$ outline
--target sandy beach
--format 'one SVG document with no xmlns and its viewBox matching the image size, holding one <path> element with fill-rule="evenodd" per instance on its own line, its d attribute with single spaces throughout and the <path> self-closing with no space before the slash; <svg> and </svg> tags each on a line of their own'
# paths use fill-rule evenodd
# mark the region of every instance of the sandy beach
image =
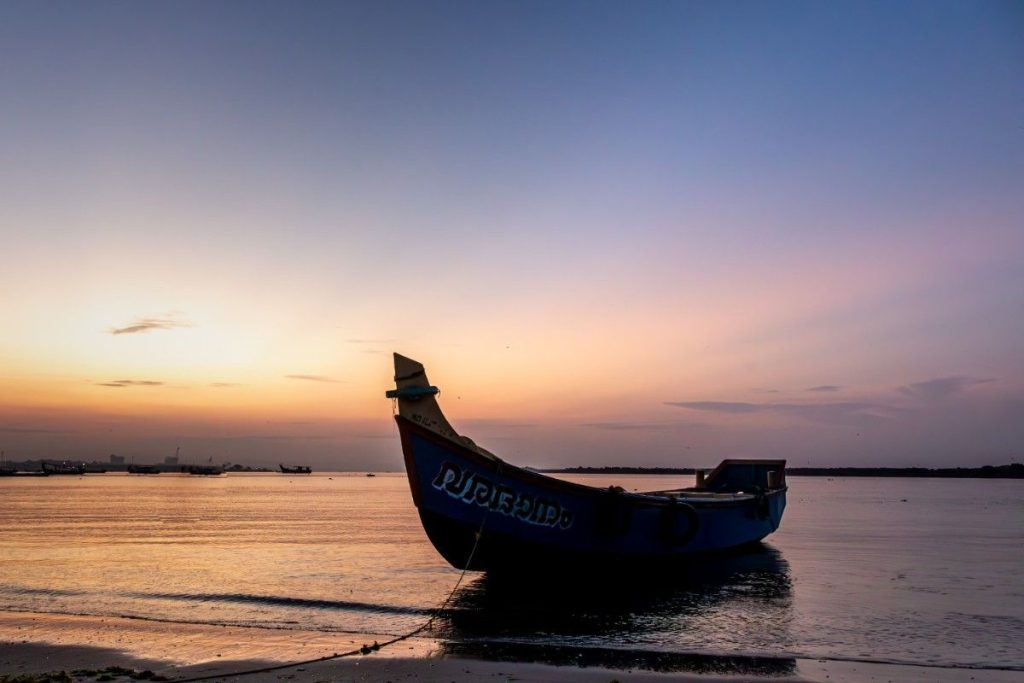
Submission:
<svg viewBox="0 0 1024 683">
<path fill-rule="evenodd" d="M 93 675 L 72 675 L 76 680 L 97 680 L 106 668 L 119 667 L 175 680 L 213 676 L 217 679 L 268 682 L 319 683 L 323 681 L 358 681 L 377 682 L 411 680 L 436 681 L 599 682 L 622 681 L 777 681 L 781 683 L 819 681 L 934 681 L 942 683 L 971 680 L 986 683 L 1007 683 L 1024 680 L 1023 673 L 1010 671 L 956 669 L 780 658 L 780 669 L 763 673 L 732 669 L 724 657 L 725 664 L 712 672 L 707 664 L 697 670 L 658 671 L 600 666 L 554 665 L 537 661 L 507 661 L 451 655 L 444 643 L 428 638 L 413 638 L 369 654 L 315 662 L 310 661 L 386 640 L 389 636 L 206 625 L 119 618 L 11 612 L 0 612 L 0 675 L 16 680 L 20 676 L 91 670 Z M 239 672 L 276 667 L 285 667 L 238 677 Z"/>
</svg>

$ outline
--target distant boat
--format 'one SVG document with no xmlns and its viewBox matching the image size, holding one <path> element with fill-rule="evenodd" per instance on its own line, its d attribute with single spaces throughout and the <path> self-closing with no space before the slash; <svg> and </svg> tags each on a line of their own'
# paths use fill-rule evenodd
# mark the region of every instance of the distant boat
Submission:
<svg viewBox="0 0 1024 683">
<path fill-rule="evenodd" d="M 0 476 L 13 476 L 17 474 L 17 469 L 11 466 L 7 465 L 4 456 L 4 451 L 0 451 Z"/>
<path fill-rule="evenodd" d="M 212 464 L 212 455 L 207 465 L 185 465 L 181 466 L 180 471 L 191 475 L 214 476 L 221 475 L 225 472 L 222 466 Z M 176 450 L 173 462 L 177 462 L 180 454 L 180 445 Z"/>
<path fill-rule="evenodd" d="M 141 465 L 129 464 L 127 468 L 128 473 L 137 474 L 161 474 L 161 471 L 159 467 L 155 465 Z"/>
<path fill-rule="evenodd" d="M 299 465 L 295 466 L 287 466 L 283 464 L 279 464 L 280 472 L 286 474 L 311 474 L 312 471 L 311 467 Z"/>
<path fill-rule="evenodd" d="M 215 476 L 224 474 L 224 469 L 218 465 L 191 465 L 183 467 L 183 471 L 184 471 L 191 475 Z"/>
<path fill-rule="evenodd" d="M 44 461 L 41 464 L 42 471 L 48 475 L 78 475 L 85 474 L 86 468 L 85 463 L 71 463 L 66 461 L 58 464 L 49 463 Z"/>
<path fill-rule="evenodd" d="M 374 477 L 376 476 L 375 473 L 366 473 L 366 477 Z"/>
<path fill-rule="evenodd" d="M 629 494 L 620 487 L 598 488 L 565 481 L 509 464 L 457 433 L 444 416 L 436 399 L 439 389 L 430 385 L 422 364 L 395 353 L 395 389 L 385 394 L 398 401 L 397 422 L 413 499 L 428 537 L 441 555 L 455 568 L 497 572 L 526 571 L 532 576 L 546 568 L 574 567 L 648 569 L 659 563 L 691 562 L 703 554 L 725 551 L 758 542 L 779 528 L 786 501 L 785 460 L 724 460 L 697 487 Z"/>
</svg>

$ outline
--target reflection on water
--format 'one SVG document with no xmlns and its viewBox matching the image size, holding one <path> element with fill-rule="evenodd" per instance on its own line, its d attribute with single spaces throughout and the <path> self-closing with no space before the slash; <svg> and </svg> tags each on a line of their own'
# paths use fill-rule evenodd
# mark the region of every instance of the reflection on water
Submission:
<svg viewBox="0 0 1024 683">
<path fill-rule="evenodd" d="M 781 644 L 789 641 L 788 629 L 792 618 L 792 587 L 788 564 L 778 551 L 760 544 L 743 553 L 704 561 L 701 566 L 669 573 L 637 571 L 621 575 L 585 574 L 554 581 L 547 577 L 524 581 L 523 577 L 482 576 L 458 591 L 436 628 L 438 635 L 453 642 L 452 647 L 460 651 L 485 644 L 492 654 L 512 650 L 522 657 L 522 646 L 534 646 L 554 639 L 570 647 L 545 648 L 544 658 L 556 653 L 574 658 L 581 656 L 582 648 L 651 648 L 651 657 L 664 664 L 664 643 L 673 641 L 678 654 L 680 637 L 692 634 L 681 650 L 709 652 L 708 641 L 716 642 L 718 653 L 733 652 L 779 654 Z M 603 656 L 618 657 L 614 652 Z"/>
<path fill-rule="evenodd" d="M 158 599 L 188 603 L 200 603 L 207 602 L 230 603 L 246 605 L 261 605 L 311 610 L 369 612 L 377 614 L 387 614 L 428 616 L 433 612 L 428 609 L 353 601 L 327 600 L 315 600 L 283 596 L 274 596 L 238 593 L 174 593 L 164 592 L 150 593 L 127 593 L 127 597 L 142 599 Z"/>
<path fill-rule="evenodd" d="M 766 676 L 782 676 L 796 674 L 797 660 L 791 657 L 781 657 L 693 654 L 630 649 L 572 647 L 537 644 L 479 642 L 447 642 L 442 644 L 440 654 L 444 656 L 473 658 L 500 661 L 526 662 L 587 667 L 593 666 L 614 669 L 637 669 L 660 672 L 686 672 L 702 674 Z"/>
</svg>

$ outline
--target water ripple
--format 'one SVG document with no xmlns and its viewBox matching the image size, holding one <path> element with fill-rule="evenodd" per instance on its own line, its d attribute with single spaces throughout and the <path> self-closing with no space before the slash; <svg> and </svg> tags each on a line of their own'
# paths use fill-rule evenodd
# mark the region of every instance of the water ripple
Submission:
<svg viewBox="0 0 1024 683">
<path fill-rule="evenodd" d="M 127 597 L 186 601 L 207 602 L 213 601 L 246 604 L 257 604 L 301 608 L 309 608 L 327 610 L 359 611 L 388 614 L 429 616 L 433 611 L 427 609 L 363 602 L 297 598 L 292 597 L 234 593 L 162 593 L 128 593 Z"/>
</svg>

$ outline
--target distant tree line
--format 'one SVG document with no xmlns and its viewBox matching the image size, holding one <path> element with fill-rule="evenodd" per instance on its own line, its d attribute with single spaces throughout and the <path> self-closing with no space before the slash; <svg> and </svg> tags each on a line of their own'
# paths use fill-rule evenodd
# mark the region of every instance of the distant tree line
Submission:
<svg viewBox="0 0 1024 683">
<path fill-rule="evenodd" d="M 994 466 L 989 465 L 971 468 L 879 467 L 787 467 L 786 471 L 788 475 L 799 476 L 860 477 L 906 477 L 1012 479 L 1024 479 L 1024 464 L 1020 463 Z M 540 470 L 549 473 L 594 474 L 695 475 L 696 468 L 642 467 L 610 466 L 608 467 L 575 467 Z"/>
</svg>

